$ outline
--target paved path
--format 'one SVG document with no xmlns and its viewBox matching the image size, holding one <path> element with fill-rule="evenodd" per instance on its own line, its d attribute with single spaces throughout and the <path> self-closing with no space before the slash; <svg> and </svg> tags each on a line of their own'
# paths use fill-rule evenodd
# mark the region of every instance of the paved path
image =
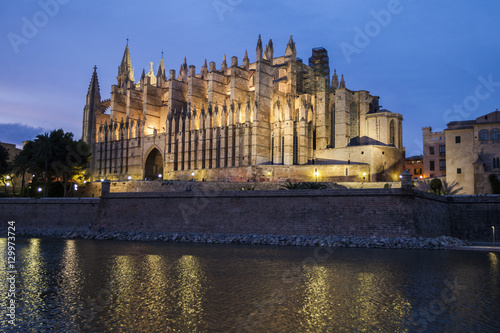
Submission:
<svg viewBox="0 0 500 333">
<path fill-rule="evenodd" d="M 500 244 L 494 247 L 492 246 L 481 246 L 477 245 L 458 247 L 451 248 L 449 249 L 456 250 L 460 250 L 479 251 L 496 252 L 500 252 Z"/>
</svg>

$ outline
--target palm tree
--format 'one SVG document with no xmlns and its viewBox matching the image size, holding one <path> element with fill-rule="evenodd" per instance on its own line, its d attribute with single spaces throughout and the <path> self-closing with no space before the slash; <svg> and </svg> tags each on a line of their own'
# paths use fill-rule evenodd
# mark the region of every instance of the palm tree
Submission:
<svg viewBox="0 0 500 333">
<path fill-rule="evenodd" d="M 443 195 L 456 195 L 463 190 L 463 187 L 458 187 L 459 184 L 455 181 L 453 183 L 449 184 L 445 181 L 447 180 L 443 180 L 442 183 L 442 191 Z"/>
<path fill-rule="evenodd" d="M 22 178 L 20 194 L 21 198 L 24 194 L 25 182 L 25 175 L 28 170 L 33 164 L 33 149 L 32 151 L 33 142 L 29 140 L 23 149 L 15 158 L 13 164 L 13 169 L 16 176 L 21 176 Z"/>
<path fill-rule="evenodd" d="M 325 184 L 313 182 L 306 182 L 302 183 L 302 188 L 305 189 L 326 189 L 327 187 Z"/>
<path fill-rule="evenodd" d="M 291 190 L 302 189 L 303 187 L 301 182 L 295 183 L 290 182 L 286 182 L 285 184 L 280 187 L 287 190 Z"/>
<path fill-rule="evenodd" d="M 47 196 L 47 181 L 49 169 L 49 164 L 51 160 L 55 154 L 53 141 L 50 134 L 48 133 L 37 135 L 37 136 L 34 142 L 34 151 L 33 151 L 35 159 L 39 162 L 39 167 L 41 163 L 43 167 L 43 184 L 44 182 L 43 196 Z"/>
</svg>

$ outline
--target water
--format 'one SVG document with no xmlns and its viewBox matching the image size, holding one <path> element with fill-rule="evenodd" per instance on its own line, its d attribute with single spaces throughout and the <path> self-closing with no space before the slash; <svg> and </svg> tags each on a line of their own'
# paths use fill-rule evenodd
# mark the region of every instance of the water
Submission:
<svg viewBox="0 0 500 333">
<path fill-rule="evenodd" d="M 393 250 L 371 249 L 333 249 L 257 246 L 179 244 L 138 242 L 39 239 L 17 239 L 16 327 L 10 326 L 6 314 L 8 285 L 5 270 L 0 273 L 0 331 L 11 332 L 246 332 L 500 332 L 500 253 L 456 251 Z M 0 239 L 1 267 L 6 267 L 6 239 Z"/>
</svg>

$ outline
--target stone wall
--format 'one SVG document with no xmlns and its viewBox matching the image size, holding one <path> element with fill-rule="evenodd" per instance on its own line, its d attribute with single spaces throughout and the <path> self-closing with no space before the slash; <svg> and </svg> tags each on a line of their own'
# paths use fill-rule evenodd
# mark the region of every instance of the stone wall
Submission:
<svg viewBox="0 0 500 333">
<path fill-rule="evenodd" d="M 0 221 L 6 225 L 6 221 L 16 221 L 16 229 L 32 229 L 36 228 L 65 229 L 88 229 L 88 225 L 96 219 L 100 198 L 44 198 L 40 199 L 20 198 L 9 198 L 7 199 L 0 199 Z M 1 237 L 6 236 L 4 233 Z"/>
<path fill-rule="evenodd" d="M 399 237 L 434 237 L 448 234 L 449 225 L 442 222 L 449 220 L 445 202 L 431 202 L 425 210 L 418 211 L 424 201 L 427 205 L 428 198 L 403 193 L 399 190 L 390 189 L 374 190 L 321 190 L 205 192 L 196 189 L 191 192 L 175 193 L 116 193 L 102 198 L 102 206 L 96 224 L 108 230 L 132 231 L 169 232 L 270 234 L 289 235 L 313 235 L 318 234 L 367 237 L 372 236 Z"/>
<path fill-rule="evenodd" d="M 486 196 L 454 196 L 448 197 L 448 208 L 450 213 L 451 229 L 452 235 L 466 239 L 492 242 L 492 226 L 495 226 L 497 243 L 500 243 L 500 195 L 490 195 Z"/>
<path fill-rule="evenodd" d="M 458 237 L 474 241 L 491 241 L 491 225 L 500 230 L 500 195 L 455 197 L 439 196 L 420 192 L 395 189 L 260 191 L 205 191 L 195 186 L 189 192 L 113 193 L 102 198 L 50 199 L 0 199 L 0 221 L 14 220 L 18 229 L 34 229 L 38 228 L 87 230 L 90 222 L 94 222 L 94 229 L 103 227 L 107 231 L 175 232 L 241 234 L 308 235 L 325 235 L 371 237 L 435 237 L 443 235 Z"/>
</svg>

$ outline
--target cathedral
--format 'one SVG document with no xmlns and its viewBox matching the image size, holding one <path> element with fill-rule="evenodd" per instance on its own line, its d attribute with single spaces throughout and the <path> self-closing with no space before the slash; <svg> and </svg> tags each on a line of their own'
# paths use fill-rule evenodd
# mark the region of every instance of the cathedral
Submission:
<svg viewBox="0 0 500 333">
<path fill-rule="evenodd" d="M 272 39 L 264 46 L 260 36 L 257 41 L 255 62 L 251 63 L 246 51 L 241 64 L 234 55 L 228 64 L 225 55 L 219 69 L 214 62 L 205 62 L 198 72 L 194 65 L 187 65 L 186 58 L 178 71 L 170 70 L 167 75 L 162 56 L 155 76 L 152 62 L 148 73 L 143 69 L 140 79 L 135 81 L 128 43 L 118 70 L 117 84 L 112 86 L 110 99 L 101 99 L 96 67 L 92 76 L 83 113 L 82 139 L 93 147 L 90 168 L 91 179 L 130 180 L 150 179 L 232 181 L 381 181 L 395 180 L 404 169 L 404 148 L 402 144 L 402 115 L 379 108 L 379 96 L 374 96 L 365 90 L 354 91 L 347 88 L 342 74 L 340 80 L 335 70 L 331 79 L 328 52 L 323 48 L 314 48 L 307 64 L 298 58 L 294 41 L 290 38 L 283 55 L 275 57 Z"/>
</svg>

